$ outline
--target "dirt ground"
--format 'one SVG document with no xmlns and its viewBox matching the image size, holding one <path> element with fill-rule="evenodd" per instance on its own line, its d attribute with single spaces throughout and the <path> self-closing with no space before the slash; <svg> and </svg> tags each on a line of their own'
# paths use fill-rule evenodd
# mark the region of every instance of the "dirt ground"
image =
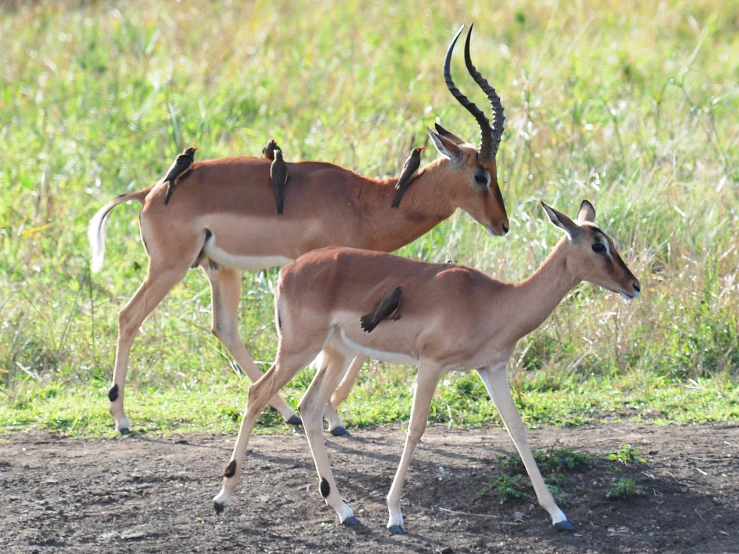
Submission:
<svg viewBox="0 0 739 554">
<path fill-rule="evenodd" d="M 719 425 L 667 427 L 621 424 L 533 430 L 530 435 L 533 448 L 546 448 L 558 440 L 572 450 L 602 455 L 626 443 L 640 447 L 646 463 L 618 470 L 612 462 L 567 475 L 566 500 L 560 504 L 578 530 L 571 534 L 555 532 L 546 513 L 530 500 L 515 500 L 502 505 L 490 496 L 480 496 L 489 475 L 501 473 L 497 456 L 513 452 L 512 443 L 503 429 L 459 430 L 430 426 L 414 458 L 402 501 L 407 536 L 391 536 L 386 529 L 386 496 L 402 450 L 404 433 L 400 426 L 356 431 L 349 438 L 326 438 L 338 486 L 362 523 L 358 528 L 342 527 L 318 494 L 318 482 L 303 434 L 253 436 L 245 473 L 233 504 L 217 517 L 210 500 L 219 490 L 222 467 L 228 460 L 235 437 L 192 435 L 159 438 L 132 436 L 111 439 L 71 440 L 49 433 L 36 432 L 4 438 L 0 443 L 0 552 L 325 552 L 434 552 L 447 554 L 471 552 L 582 552 L 695 553 L 739 552 L 739 428 Z M 611 501 L 605 496 L 616 478 L 632 477 L 643 491 L 631 500 Z"/>
</svg>

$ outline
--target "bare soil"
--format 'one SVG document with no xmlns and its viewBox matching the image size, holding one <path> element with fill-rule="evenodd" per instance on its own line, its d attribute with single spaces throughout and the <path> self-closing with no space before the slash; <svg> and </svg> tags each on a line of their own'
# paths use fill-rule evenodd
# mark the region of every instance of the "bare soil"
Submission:
<svg viewBox="0 0 739 554">
<path fill-rule="evenodd" d="M 533 448 L 545 448 L 559 440 L 564 447 L 601 456 L 625 443 L 640 447 L 646 463 L 628 466 L 603 461 L 592 468 L 566 474 L 565 499 L 560 505 L 578 530 L 574 533 L 556 533 L 546 513 L 530 500 L 517 500 L 502 504 L 488 495 L 479 495 L 489 476 L 502 473 L 498 457 L 513 452 L 512 443 L 503 429 L 461 430 L 430 426 L 413 460 L 402 503 L 408 535 L 392 537 L 386 529 L 386 496 L 403 447 L 404 433 L 400 426 L 355 431 L 351 437 L 326 439 L 339 488 L 363 524 L 357 528 L 343 527 L 322 500 L 307 444 L 302 434 L 253 436 L 245 473 L 232 506 L 216 517 L 210 499 L 219 491 L 221 469 L 228 460 L 235 437 L 196 435 L 155 438 L 140 435 L 107 439 L 70 440 L 55 434 L 36 432 L 6 437 L 0 444 L 0 552 L 325 552 L 434 552 L 447 554 L 471 552 L 582 552 L 695 553 L 739 552 L 739 428 L 717 425 L 660 427 L 629 424 L 536 429 L 529 434 Z M 630 476 L 643 492 L 628 500 L 613 501 L 605 498 L 616 479 Z"/>
</svg>

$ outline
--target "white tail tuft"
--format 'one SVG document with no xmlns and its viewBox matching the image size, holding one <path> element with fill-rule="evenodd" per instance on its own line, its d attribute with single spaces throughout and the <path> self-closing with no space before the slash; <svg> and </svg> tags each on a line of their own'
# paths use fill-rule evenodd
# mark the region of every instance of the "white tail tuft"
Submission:
<svg viewBox="0 0 739 554">
<path fill-rule="evenodd" d="M 93 273 L 99 272 L 103 268 L 105 248 L 105 228 L 106 218 L 110 210 L 118 203 L 114 201 L 106 205 L 97 212 L 91 220 L 88 229 L 88 240 L 90 244 L 91 256 L 91 269 Z"/>
</svg>

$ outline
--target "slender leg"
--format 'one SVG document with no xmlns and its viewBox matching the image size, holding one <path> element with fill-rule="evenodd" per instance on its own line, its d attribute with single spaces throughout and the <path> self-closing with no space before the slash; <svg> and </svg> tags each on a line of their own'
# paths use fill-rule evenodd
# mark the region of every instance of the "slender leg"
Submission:
<svg viewBox="0 0 739 554">
<path fill-rule="evenodd" d="M 389 514 L 387 528 L 394 534 L 404 534 L 402 513 L 400 507 L 400 500 L 405 479 L 414 451 L 426 428 L 430 404 L 440 377 L 443 372 L 443 367 L 439 364 L 422 361 L 419 367 L 408 433 L 402 456 L 387 499 Z"/>
<path fill-rule="evenodd" d="M 257 382 L 264 374 L 256 365 L 246 350 L 238 331 L 238 311 L 241 288 L 241 279 L 242 273 L 236 270 L 219 266 L 215 268 L 210 268 L 207 259 L 202 267 L 210 282 L 212 295 L 212 332 L 221 342 L 253 383 Z M 299 424 L 300 420 L 296 414 L 277 394 L 269 400 L 269 405 L 278 411 L 288 423 Z"/>
<path fill-rule="evenodd" d="M 314 378 L 299 405 L 299 410 L 304 423 L 304 427 L 319 479 L 319 490 L 327 505 L 334 509 L 338 515 L 341 523 L 348 525 L 355 525 L 359 523 L 349 506 L 343 502 L 336 486 L 325 447 L 322 417 L 330 395 L 335 389 L 348 366 L 349 358 L 329 345 L 324 349 L 323 364 Z"/>
<path fill-rule="evenodd" d="M 108 394 L 110 402 L 110 411 L 116 422 L 116 430 L 123 434 L 128 433 L 131 423 L 124 410 L 124 393 L 129 354 L 133 342 L 144 320 L 164 298 L 171 289 L 175 285 L 183 279 L 188 269 L 188 263 L 164 269 L 150 261 L 146 278 L 135 294 L 119 313 L 119 330 L 117 342 L 113 384 Z"/>
<path fill-rule="evenodd" d="M 229 463 L 225 467 L 223 473 L 224 477 L 221 490 L 213 499 L 215 512 L 219 513 L 230 503 L 242 472 L 244 460 L 250 436 L 257 419 L 272 397 L 296 374 L 314 359 L 319 351 L 299 350 L 291 354 L 280 350 L 274 365 L 257 381 L 249 388 L 247 404 L 234 449 Z"/>
<path fill-rule="evenodd" d="M 518 451 L 533 485 L 539 504 L 550 514 L 553 523 L 558 530 L 575 531 L 574 527 L 568 523 L 565 515 L 556 504 L 539 471 L 528 443 L 525 427 L 511 395 L 506 372 L 506 363 L 477 370 L 488 392 L 497 408 Z"/>
<path fill-rule="evenodd" d="M 331 401 L 326 407 L 325 417 L 328 423 L 328 428 L 332 435 L 337 436 L 347 436 L 350 434 L 344 427 L 343 421 L 339 415 L 337 409 L 340 404 L 345 400 L 355 383 L 359 372 L 363 364 L 367 357 L 359 355 L 355 357 L 337 389 L 332 396 Z"/>
</svg>

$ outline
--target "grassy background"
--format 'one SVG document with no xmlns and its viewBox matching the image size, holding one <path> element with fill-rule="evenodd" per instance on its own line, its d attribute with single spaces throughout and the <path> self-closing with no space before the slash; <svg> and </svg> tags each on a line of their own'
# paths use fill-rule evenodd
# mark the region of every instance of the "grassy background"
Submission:
<svg viewBox="0 0 739 554">
<path fill-rule="evenodd" d="M 116 209 L 109 222 L 104 272 L 90 278 L 85 226 L 96 210 L 115 195 L 143 188 L 160 177 L 182 145 L 199 145 L 199 159 L 258 153 L 266 139 L 275 137 L 291 159 L 325 159 L 371 176 L 396 175 L 411 145 L 423 140 L 425 127 L 437 121 L 473 142 L 480 136 L 473 119 L 449 96 L 440 74 L 445 50 L 458 25 L 474 21 L 473 60 L 502 96 L 508 119 L 498 158 L 501 185 L 511 219 L 511 233 L 504 239 L 493 239 L 461 212 L 400 252 L 403 256 L 467 263 L 509 281 L 531 274 L 559 236 L 540 214 L 539 199 L 573 214 L 583 197 L 595 202 L 600 226 L 610 233 L 643 286 L 643 295 L 631 304 L 587 284 L 576 288 L 544 326 L 520 342 L 511 381 L 528 424 L 561 424 L 603 419 L 641 418 L 666 422 L 739 421 L 739 328 L 737 231 L 739 222 L 739 42 L 738 2 L 620 2 L 601 0 L 586 5 L 564 2 L 342 2 L 150 2 L 0 2 L 0 432 L 40 426 L 74 434 L 112 432 L 107 399 L 119 310 L 142 281 L 147 263 L 133 205 Z M 233 431 L 246 398 L 246 381 L 237 374 L 221 344 L 210 334 L 210 294 L 205 278 L 193 270 L 145 323 L 132 351 L 127 407 L 136 429 Z M 413 372 L 372 362 L 345 407 L 349 425 L 368 425 L 407 419 Z M 268 367 L 277 348 L 271 299 L 277 270 L 245 275 L 241 308 L 242 335 L 252 356 Z M 436 396 L 431 416 L 456 425 L 478 425 L 498 418 L 476 375 L 448 375 Z M 458 85 L 482 107 L 486 101 L 463 70 L 460 49 L 452 67 Z M 285 391 L 294 406 L 311 377 L 304 371 Z M 266 413 L 265 426 L 277 420 Z"/>
</svg>

